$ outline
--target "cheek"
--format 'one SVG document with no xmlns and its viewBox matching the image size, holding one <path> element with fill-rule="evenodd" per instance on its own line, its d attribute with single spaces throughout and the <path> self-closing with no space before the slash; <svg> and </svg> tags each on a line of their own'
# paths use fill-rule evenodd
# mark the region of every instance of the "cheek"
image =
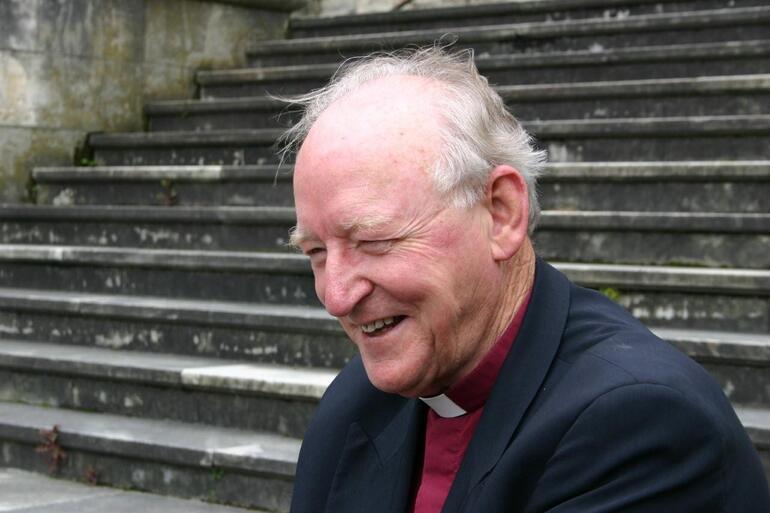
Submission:
<svg viewBox="0 0 770 513">
<path fill-rule="evenodd" d="M 324 274 L 322 269 L 313 269 L 314 282 L 314 286 L 317 297 L 322 303 L 325 293 L 325 287 L 326 287 Z"/>
</svg>

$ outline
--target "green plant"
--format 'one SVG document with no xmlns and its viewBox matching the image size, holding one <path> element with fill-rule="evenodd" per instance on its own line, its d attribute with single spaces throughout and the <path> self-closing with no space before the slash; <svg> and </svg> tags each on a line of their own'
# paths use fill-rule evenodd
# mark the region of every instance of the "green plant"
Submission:
<svg viewBox="0 0 770 513">
<path fill-rule="evenodd" d="M 177 204 L 178 200 L 178 196 L 174 186 L 174 182 L 168 179 L 163 179 L 160 184 L 163 190 L 161 194 L 161 199 L 164 205 L 168 206 L 172 206 Z"/>
<path fill-rule="evenodd" d="M 50 430 L 42 429 L 39 432 L 42 439 L 41 444 L 36 447 L 36 453 L 47 455 L 49 462 L 49 471 L 53 473 L 57 472 L 61 463 L 66 459 L 66 454 L 61 447 L 59 438 L 60 436 L 58 425 L 54 425 Z"/>
<path fill-rule="evenodd" d="M 92 485 L 97 486 L 99 479 L 97 470 L 92 467 L 88 466 L 84 472 L 84 478 L 86 482 Z"/>
<path fill-rule="evenodd" d="M 36 204 L 38 200 L 38 185 L 36 181 L 30 176 L 27 181 L 25 185 L 25 192 L 26 196 L 25 199 L 27 203 Z"/>
<path fill-rule="evenodd" d="M 218 467 L 214 467 L 211 471 L 211 476 L 214 481 L 219 481 L 224 478 L 225 473 L 224 469 Z"/>
<path fill-rule="evenodd" d="M 620 291 L 618 289 L 611 287 L 602 287 L 598 291 L 613 301 L 619 302 L 621 295 Z"/>
</svg>

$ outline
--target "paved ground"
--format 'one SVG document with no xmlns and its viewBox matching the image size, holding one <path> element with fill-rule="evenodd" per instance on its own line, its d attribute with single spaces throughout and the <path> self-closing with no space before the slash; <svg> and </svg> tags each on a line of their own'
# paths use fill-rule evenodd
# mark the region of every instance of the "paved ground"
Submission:
<svg viewBox="0 0 770 513">
<path fill-rule="evenodd" d="M 0 512 L 23 513 L 242 513 L 255 511 L 209 504 L 197 501 L 184 500 L 142 493 L 125 491 L 64 481 L 14 469 L 0 469 Z"/>
</svg>

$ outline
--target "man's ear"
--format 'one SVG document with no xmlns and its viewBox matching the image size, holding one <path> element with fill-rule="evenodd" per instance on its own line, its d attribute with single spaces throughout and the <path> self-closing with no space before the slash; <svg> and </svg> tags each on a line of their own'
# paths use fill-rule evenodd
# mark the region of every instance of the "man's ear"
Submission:
<svg viewBox="0 0 770 513">
<path fill-rule="evenodd" d="M 529 199 L 527 185 L 522 176 L 517 170 L 510 166 L 500 165 L 493 169 L 488 178 L 485 202 L 491 216 L 492 224 L 490 233 L 492 252 L 494 258 L 499 261 L 508 260 L 517 252 L 527 238 L 528 224 Z"/>
</svg>

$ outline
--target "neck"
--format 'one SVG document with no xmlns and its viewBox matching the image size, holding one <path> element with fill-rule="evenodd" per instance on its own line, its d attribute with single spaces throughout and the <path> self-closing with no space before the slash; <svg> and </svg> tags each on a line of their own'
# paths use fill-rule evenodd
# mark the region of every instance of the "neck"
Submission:
<svg viewBox="0 0 770 513">
<path fill-rule="evenodd" d="M 500 292 L 494 300 L 494 310 L 490 316 L 480 320 L 482 335 L 479 340 L 479 345 L 475 348 L 473 357 L 462 371 L 440 386 L 423 395 L 431 396 L 441 394 L 469 374 L 489 352 L 496 342 L 505 331 L 526 299 L 533 285 L 535 270 L 535 255 L 530 241 L 528 238 L 513 258 L 501 264 Z"/>
<path fill-rule="evenodd" d="M 483 351 L 484 355 L 506 329 L 526 299 L 534 283 L 535 269 L 535 254 L 530 240 L 527 238 L 522 246 L 515 256 L 502 264 L 503 281 L 504 285 L 496 315 L 491 325 L 494 327 Z"/>
</svg>

